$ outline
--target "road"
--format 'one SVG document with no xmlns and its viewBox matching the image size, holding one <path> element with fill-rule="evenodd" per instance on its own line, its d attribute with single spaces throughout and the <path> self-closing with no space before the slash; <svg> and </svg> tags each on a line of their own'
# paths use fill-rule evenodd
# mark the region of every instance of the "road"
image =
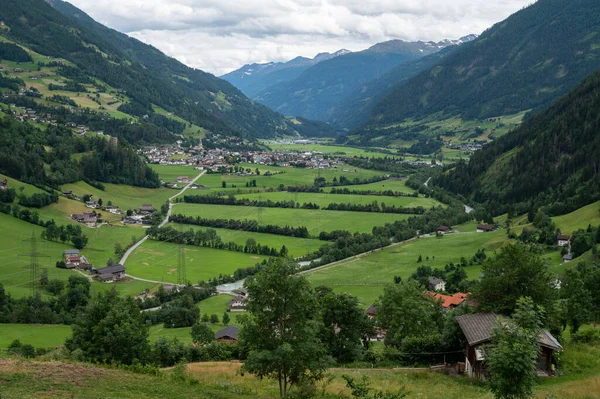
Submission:
<svg viewBox="0 0 600 399">
<path fill-rule="evenodd" d="M 171 215 L 173 203 L 171 201 L 175 198 L 181 195 L 188 189 L 201 177 L 207 172 L 203 171 L 199 174 L 191 181 L 181 190 L 179 192 L 168 199 L 169 204 L 169 208 L 166 216 L 163 221 L 159 225 L 160 228 L 167 224 Z M 129 256 L 142 244 L 150 237 L 147 235 L 127 250 L 121 259 L 120 264 L 124 266 Z M 127 274 L 127 276 L 133 279 L 143 281 L 156 283 L 163 284 L 171 284 L 173 283 L 168 283 L 146 280 Z"/>
</svg>

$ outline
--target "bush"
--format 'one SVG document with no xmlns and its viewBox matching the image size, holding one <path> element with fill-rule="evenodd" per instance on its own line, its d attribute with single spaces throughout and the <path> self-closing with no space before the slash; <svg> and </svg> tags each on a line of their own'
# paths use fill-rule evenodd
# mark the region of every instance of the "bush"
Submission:
<svg viewBox="0 0 600 399">
<path fill-rule="evenodd" d="M 580 331 L 574 334 L 572 334 L 571 338 L 572 342 L 577 343 L 587 343 L 585 344 L 600 342 L 600 331 L 595 329 L 586 330 Z"/>
<path fill-rule="evenodd" d="M 28 344 L 24 344 L 21 348 L 21 356 L 25 357 L 26 358 L 34 358 L 36 355 L 36 351 L 34 347 L 32 345 Z"/>
</svg>

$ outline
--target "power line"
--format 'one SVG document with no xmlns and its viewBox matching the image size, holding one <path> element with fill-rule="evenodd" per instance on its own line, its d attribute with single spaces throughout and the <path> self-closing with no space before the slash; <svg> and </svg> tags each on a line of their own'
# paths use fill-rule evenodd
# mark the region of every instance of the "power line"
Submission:
<svg viewBox="0 0 600 399">
<path fill-rule="evenodd" d="M 24 240 L 22 243 L 24 244 L 29 242 L 31 246 L 30 253 L 26 254 L 22 254 L 19 256 L 27 256 L 30 260 L 28 268 L 30 273 L 30 280 L 31 296 L 35 295 L 39 288 L 39 258 L 46 258 L 50 259 L 50 256 L 44 255 L 38 251 L 37 246 L 37 238 L 35 237 L 35 233 L 32 233 L 32 238 L 28 240 Z"/>
</svg>

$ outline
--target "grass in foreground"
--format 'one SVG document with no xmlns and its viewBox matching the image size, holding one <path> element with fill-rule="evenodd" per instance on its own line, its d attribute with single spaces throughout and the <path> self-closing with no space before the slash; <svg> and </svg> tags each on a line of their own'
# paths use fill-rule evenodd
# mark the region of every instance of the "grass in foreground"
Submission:
<svg viewBox="0 0 600 399">
<path fill-rule="evenodd" d="M 71 335 L 71 327 L 63 325 L 41 325 L 19 324 L 0 324 L 0 350 L 6 349 L 13 341 L 18 339 L 23 344 L 28 344 L 32 345 L 36 348 L 51 348 L 62 345 L 67 337 Z"/>
</svg>

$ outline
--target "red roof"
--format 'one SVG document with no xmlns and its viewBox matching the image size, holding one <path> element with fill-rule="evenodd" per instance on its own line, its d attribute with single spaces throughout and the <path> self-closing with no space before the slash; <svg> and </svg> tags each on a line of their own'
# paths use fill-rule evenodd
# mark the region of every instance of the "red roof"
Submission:
<svg viewBox="0 0 600 399">
<path fill-rule="evenodd" d="M 442 300 L 442 306 L 445 308 L 455 307 L 459 305 L 464 302 L 468 298 L 468 294 L 463 293 L 459 292 L 452 295 L 448 295 L 440 294 L 429 291 L 427 293 L 432 296 L 437 300 Z"/>
</svg>

